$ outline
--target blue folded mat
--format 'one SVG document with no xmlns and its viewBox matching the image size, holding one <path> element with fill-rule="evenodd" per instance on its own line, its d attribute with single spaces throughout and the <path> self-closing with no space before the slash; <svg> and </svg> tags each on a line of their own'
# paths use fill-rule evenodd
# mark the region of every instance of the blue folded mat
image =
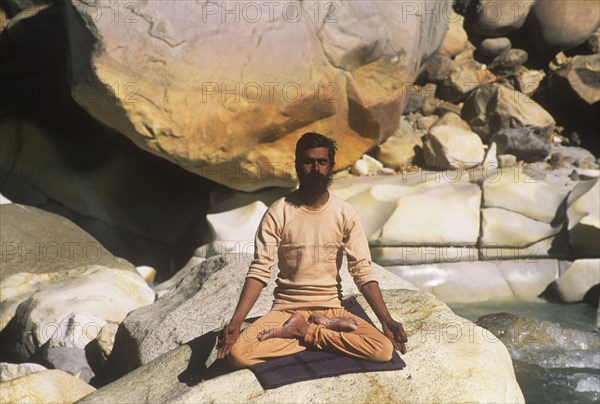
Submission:
<svg viewBox="0 0 600 404">
<path fill-rule="evenodd" d="M 405 363 L 395 350 L 391 360 L 387 362 L 372 362 L 327 352 L 308 349 L 299 353 L 269 360 L 265 362 L 250 367 L 263 388 L 270 389 L 297 382 L 352 373 L 395 370 L 400 370 L 406 367 Z M 352 313 L 373 324 L 355 297 L 351 297 L 342 302 L 342 306 Z"/>
</svg>

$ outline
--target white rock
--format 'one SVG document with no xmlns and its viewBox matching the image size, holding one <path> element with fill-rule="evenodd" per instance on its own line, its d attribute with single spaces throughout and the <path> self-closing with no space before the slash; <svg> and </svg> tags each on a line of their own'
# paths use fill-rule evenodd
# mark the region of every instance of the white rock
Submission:
<svg viewBox="0 0 600 404">
<path fill-rule="evenodd" d="M 397 200 L 397 207 L 386 223 L 382 226 L 381 233 L 375 242 L 380 245 L 418 244 L 443 246 L 454 245 L 466 246 L 475 244 L 479 235 L 479 209 L 481 197 L 481 190 L 477 185 L 460 183 L 442 185 L 434 183 L 425 183 L 418 186 L 410 187 L 404 187 L 400 185 L 393 185 L 379 186 L 377 190 Z"/>
<path fill-rule="evenodd" d="M 0 195 L 0 205 L 7 204 L 13 203 L 12 202 L 12 201 L 1 194 Z"/>
<path fill-rule="evenodd" d="M 565 302 L 572 303 L 582 301 L 585 294 L 591 287 L 600 283 L 600 259 L 581 259 L 573 262 L 571 266 L 556 282 L 560 296 Z"/>
<path fill-rule="evenodd" d="M 428 264 L 409 266 L 386 267 L 389 271 L 413 284 L 421 290 L 433 294 L 441 300 L 447 303 L 470 302 L 485 301 L 491 299 L 509 299 L 515 297 L 505 279 L 500 274 L 495 266 L 478 263 L 446 263 L 444 264 Z"/>
<path fill-rule="evenodd" d="M 100 319 L 107 321 L 121 322 L 128 312 L 154 301 L 154 293 L 137 273 L 98 266 L 91 266 L 82 271 L 76 269 L 59 273 L 34 274 L 28 273 L 18 273 L 3 279 L 0 289 L 3 303 L 0 308 L 1 324 L 4 327 L 13 316 L 24 334 L 16 348 L 19 355 L 25 359 L 53 336 L 65 319 L 77 312 L 85 313 L 84 318 L 92 319 L 83 321 L 77 329 L 82 332 L 82 338 L 94 338 L 101 328 Z M 67 320 L 65 328 L 69 328 Z"/>
<path fill-rule="evenodd" d="M 0 365 L 0 382 L 4 382 L 33 373 L 41 371 L 47 370 L 47 368 L 39 364 L 35 363 L 27 363 L 15 364 L 3 362 Z"/>
<path fill-rule="evenodd" d="M 522 248 L 552 236 L 556 234 L 560 231 L 560 227 L 552 227 L 550 224 L 532 219 L 521 214 L 500 208 L 484 208 L 482 211 L 482 235 L 481 242 L 487 246 L 506 246 L 516 248 Z"/>
<path fill-rule="evenodd" d="M 137 271 L 148 284 L 152 284 L 154 281 L 157 272 L 153 267 L 147 266 L 137 266 L 136 269 Z"/>
<path fill-rule="evenodd" d="M 106 320 L 100 317 L 92 315 L 87 312 L 77 311 L 71 313 L 57 324 L 47 324 L 46 329 L 42 334 L 52 333 L 49 339 L 48 348 L 58 347 L 64 347 L 84 349 L 89 342 L 96 338 L 102 328 L 107 324 Z"/>
<path fill-rule="evenodd" d="M 537 300 L 537 296 L 553 281 L 558 278 L 558 261 L 553 259 L 530 262 L 498 261 L 494 262 L 483 261 L 443 263 L 430 265 L 396 266 L 385 267 L 391 272 L 407 280 L 422 290 L 433 294 L 444 302 L 464 303 L 497 299 L 504 299 L 515 298 L 523 300 Z"/>
<path fill-rule="evenodd" d="M 564 201 L 570 190 L 567 186 L 560 187 L 544 180 L 540 180 L 530 177 L 529 172 L 520 168 L 502 170 L 492 177 L 486 179 L 483 184 L 483 207 L 497 207 L 519 213 L 533 219 L 548 223 L 552 222 L 559 212 L 559 208 Z"/>
<path fill-rule="evenodd" d="M 367 162 L 363 159 L 359 159 L 352 165 L 351 169 L 351 173 L 355 175 L 364 176 L 365 176 L 369 174 L 369 166 Z"/>
<path fill-rule="evenodd" d="M 262 201 L 256 201 L 247 205 L 219 213 L 210 213 L 205 216 L 211 230 L 213 240 L 253 240 L 261 220 L 268 207 Z"/>
<path fill-rule="evenodd" d="M 370 156 L 365 154 L 362 158 L 356 161 L 353 165 L 351 169 L 351 173 L 355 175 L 364 176 L 369 175 L 388 174 L 392 174 L 395 172 L 391 169 L 386 169 L 382 163 L 376 159 Z"/>
<path fill-rule="evenodd" d="M 424 136 L 423 145 L 423 152 L 426 164 L 438 170 L 464 168 L 472 167 L 481 163 L 484 157 L 484 148 L 481 139 L 476 133 L 451 126 L 440 125 L 430 129 L 429 133 Z"/>
<path fill-rule="evenodd" d="M 366 154 L 362 156 L 362 160 L 366 161 L 366 164 L 367 162 L 369 168 L 369 172 L 376 173 L 380 171 L 380 170 L 384 168 L 383 164 L 376 159 Z"/>
<path fill-rule="evenodd" d="M 557 279 L 559 275 L 559 264 L 557 259 L 538 259 L 532 260 L 528 259 L 512 260 L 503 260 L 487 263 L 496 265 L 499 272 L 506 281 L 517 299 L 522 300 L 539 301 L 538 297 L 546 288 L 549 284 Z"/>
<path fill-rule="evenodd" d="M 592 179 L 583 180 L 578 183 L 573 189 L 569 196 L 568 201 L 569 206 L 567 212 L 569 223 L 569 229 L 571 229 L 584 217 L 589 215 L 600 216 L 600 182 L 597 177 Z"/>
<path fill-rule="evenodd" d="M 381 198 L 377 186 L 375 186 L 370 189 L 368 189 L 347 199 L 347 200 L 357 211 L 360 217 L 365 233 L 369 239 L 377 239 L 379 235 L 381 228 L 387 221 L 393 213 L 396 208 L 396 201 L 391 201 Z"/>
</svg>

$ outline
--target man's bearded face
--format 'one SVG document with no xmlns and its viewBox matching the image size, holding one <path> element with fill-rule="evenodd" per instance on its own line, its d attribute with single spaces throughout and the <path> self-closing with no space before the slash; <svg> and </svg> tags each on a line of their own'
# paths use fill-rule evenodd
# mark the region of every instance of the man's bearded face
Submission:
<svg viewBox="0 0 600 404">
<path fill-rule="evenodd" d="M 301 188 L 315 192 L 321 192 L 326 191 L 332 180 L 332 166 L 329 160 L 328 148 L 324 147 L 319 147 L 317 148 L 309 149 L 305 151 L 300 164 L 300 169 L 298 174 Z"/>
</svg>

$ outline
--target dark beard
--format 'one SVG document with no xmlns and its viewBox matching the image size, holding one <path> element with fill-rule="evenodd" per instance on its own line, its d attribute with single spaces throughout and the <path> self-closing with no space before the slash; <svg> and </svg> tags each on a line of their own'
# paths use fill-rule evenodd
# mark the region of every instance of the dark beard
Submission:
<svg viewBox="0 0 600 404">
<path fill-rule="evenodd" d="M 315 171 L 311 173 L 299 176 L 300 188 L 315 194 L 321 193 L 327 191 L 328 188 L 332 181 L 332 174 L 330 173 L 327 175 L 323 175 Z"/>
</svg>

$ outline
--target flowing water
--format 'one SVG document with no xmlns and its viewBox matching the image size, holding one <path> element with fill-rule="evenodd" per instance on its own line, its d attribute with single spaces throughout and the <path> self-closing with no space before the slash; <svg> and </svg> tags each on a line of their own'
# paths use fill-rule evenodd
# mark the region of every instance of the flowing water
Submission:
<svg viewBox="0 0 600 404">
<path fill-rule="evenodd" d="M 578 304 L 559 304 L 528 302 L 486 302 L 474 304 L 450 304 L 451 309 L 460 316 L 475 322 L 482 317 L 480 324 L 491 331 L 506 345 L 513 360 L 516 376 L 527 403 L 600 403 L 600 335 L 595 327 L 596 319 L 596 309 L 584 303 Z"/>
</svg>

